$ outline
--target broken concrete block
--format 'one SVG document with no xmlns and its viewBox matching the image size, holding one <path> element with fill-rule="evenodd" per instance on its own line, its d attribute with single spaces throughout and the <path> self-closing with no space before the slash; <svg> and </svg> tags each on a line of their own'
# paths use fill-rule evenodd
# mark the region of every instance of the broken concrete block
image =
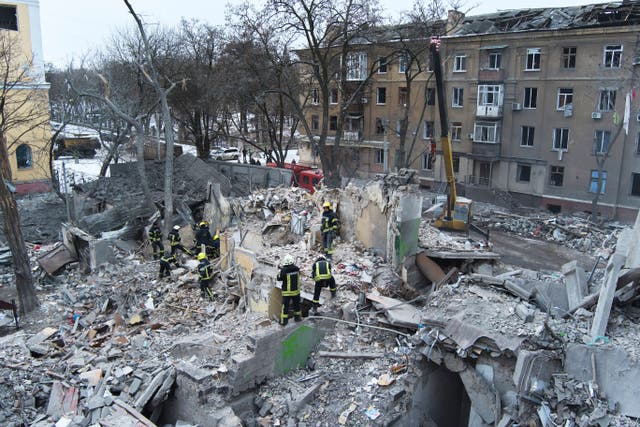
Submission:
<svg viewBox="0 0 640 427">
<path fill-rule="evenodd" d="M 98 368 L 93 370 L 81 373 L 78 377 L 82 380 L 86 380 L 88 384 L 88 385 L 93 387 L 97 385 L 102 377 L 102 369 Z"/>
<path fill-rule="evenodd" d="M 518 303 L 515 308 L 515 312 L 519 318 L 520 317 L 525 323 L 533 322 L 535 314 L 535 310 L 534 309 L 529 307 L 525 304 L 523 303 Z"/>
<path fill-rule="evenodd" d="M 611 257 L 607 266 L 603 285 L 601 286 L 597 305 L 590 333 L 591 337 L 594 339 L 605 335 L 607 324 L 609 320 L 610 312 L 617 286 L 618 276 L 625 262 L 626 258 L 622 254 L 614 253 Z"/>
<path fill-rule="evenodd" d="M 450 371 L 458 373 L 466 369 L 466 364 L 463 359 L 452 353 L 446 352 L 444 355 L 444 360 L 446 368 Z"/>
<path fill-rule="evenodd" d="M 289 401 L 289 414 L 293 415 L 297 414 L 299 410 L 303 408 L 306 404 L 310 403 L 313 398 L 315 394 L 319 389 L 322 383 L 318 383 L 308 388 L 298 396 L 294 401 Z"/>
<path fill-rule="evenodd" d="M 474 369 L 466 369 L 458 373 L 461 379 L 473 406 L 484 422 L 491 424 L 496 422 L 497 414 L 496 393 L 492 386 Z"/>
<path fill-rule="evenodd" d="M 577 264 L 577 261 L 572 261 L 561 266 L 561 271 L 565 277 L 568 302 L 568 306 L 570 311 L 578 307 L 588 292 L 586 284 L 586 274 L 584 269 Z"/>
<path fill-rule="evenodd" d="M 513 381 L 518 392 L 524 394 L 536 394 L 540 395 L 551 383 L 552 376 L 557 373 L 561 372 L 562 368 L 560 360 L 556 359 L 551 351 L 539 351 L 519 350 L 513 377 Z"/>
</svg>

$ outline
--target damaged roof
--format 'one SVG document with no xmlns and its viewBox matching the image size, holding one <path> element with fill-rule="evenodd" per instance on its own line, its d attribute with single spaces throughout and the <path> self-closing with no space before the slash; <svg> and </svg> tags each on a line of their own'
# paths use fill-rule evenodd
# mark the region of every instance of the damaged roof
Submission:
<svg viewBox="0 0 640 427">
<path fill-rule="evenodd" d="M 459 29 L 452 36 L 462 36 L 478 34 L 491 34 L 511 32 L 549 30 L 636 25 L 640 23 L 640 1 L 623 1 L 570 7 L 508 10 L 500 11 L 495 13 L 471 16 L 466 16 Z"/>
</svg>

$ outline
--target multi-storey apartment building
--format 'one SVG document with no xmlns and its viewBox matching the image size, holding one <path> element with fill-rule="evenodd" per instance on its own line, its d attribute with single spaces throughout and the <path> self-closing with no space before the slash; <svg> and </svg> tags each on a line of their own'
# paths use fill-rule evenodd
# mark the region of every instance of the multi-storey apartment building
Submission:
<svg viewBox="0 0 640 427">
<path fill-rule="evenodd" d="M 48 92 L 49 86 L 45 81 L 38 0 L 16 0 L 0 3 L 0 36 L 2 40 L 0 51 L 2 58 L 0 72 L 3 78 L 2 93 L 5 100 L 3 121 L 11 170 L 11 181 L 17 192 L 44 191 L 50 189 L 49 142 L 51 135 L 49 120 Z"/>
<path fill-rule="evenodd" d="M 466 17 L 450 11 L 447 33 L 442 39 L 446 94 L 456 177 L 462 191 L 474 198 L 495 190 L 509 192 L 516 201 L 557 211 L 589 210 L 597 189 L 599 170 L 596 160 L 601 160 L 602 187 L 599 198 L 600 211 L 606 215 L 628 220 L 634 218 L 640 206 L 640 120 L 638 95 L 640 71 L 640 2 L 633 1 L 565 8 L 529 9 Z M 389 164 L 394 165 L 393 158 L 398 141 L 396 129 L 406 86 L 400 59 L 384 73 L 371 74 L 368 94 L 359 114 L 359 135 L 353 135 L 351 145 L 358 148 L 359 174 L 364 175 L 383 171 L 385 136 L 391 147 Z M 439 133 L 431 73 L 427 70 L 414 84 L 413 93 L 424 93 L 424 97 L 413 97 L 410 121 L 418 125 L 410 131 L 417 134 L 416 154 L 411 165 L 420 171 L 424 184 L 436 186 L 444 180 L 444 169 L 437 149 L 434 163 L 432 143 Z M 376 60 L 381 50 L 392 48 L 393 43 L 367 46 L 368 61 Z M 425 115 L 419 116 L 420 108 L 426 100 Z M 380 126 L 383 120 L 389 121 L 391 126 Z"/>
</svg>

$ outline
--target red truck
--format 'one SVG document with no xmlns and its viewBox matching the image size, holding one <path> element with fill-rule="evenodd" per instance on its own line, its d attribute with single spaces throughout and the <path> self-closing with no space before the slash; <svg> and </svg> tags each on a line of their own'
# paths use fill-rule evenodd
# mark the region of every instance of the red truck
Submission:
<svg viewBox="0 0 640 427">
<path fill-rule="evenodd" d="M 316 188 L 320 186 L 320 182 L 323 178 L 323 174 L 321 170 L 312 168 L 313 167 L 289 163 L 284 163 L 284 168 L 293 171 L 291 186 L 298 186 L 307 190 L 312 194 L 316 191 Z M 277 164 L 273 162 L 269 162 L 266 166 L 277 168 Z"/>
</svg>

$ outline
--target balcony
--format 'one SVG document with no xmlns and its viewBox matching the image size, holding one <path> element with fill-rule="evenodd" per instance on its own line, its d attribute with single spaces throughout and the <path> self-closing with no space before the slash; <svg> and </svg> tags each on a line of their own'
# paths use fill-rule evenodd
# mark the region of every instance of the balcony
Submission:
<svg viewBox="0 0 640 427">
<path fill-rule="evenodd" d="M 505 70 L 501 69 L 496 70 L 492 69 L 481 69 L 478 73 L 478 81 L 482 81 L 503 82 L 505 78 Z"/>
<path fill-rule="evenodd" d="M 346 143 L 356 143 L 362 140 L 362 132 L 360 131 L 344 131 L 342 135 L 342 141 Z"/>
<path fill-rule="evenodd" d="M 473 142 L 472 147 L 472 154 L 478 157 L 487 158 L 496 158 L 500 157 L 501 149 L 501 144 L 499 143 L 475 142 Z"/>
<path fill-rule="evenodd" d="M 494 118 L 501 118 L 503 114 L 503 106 L 482 105 L 478 105 L 476 115 L 477 117 Z"/>
</svg>

